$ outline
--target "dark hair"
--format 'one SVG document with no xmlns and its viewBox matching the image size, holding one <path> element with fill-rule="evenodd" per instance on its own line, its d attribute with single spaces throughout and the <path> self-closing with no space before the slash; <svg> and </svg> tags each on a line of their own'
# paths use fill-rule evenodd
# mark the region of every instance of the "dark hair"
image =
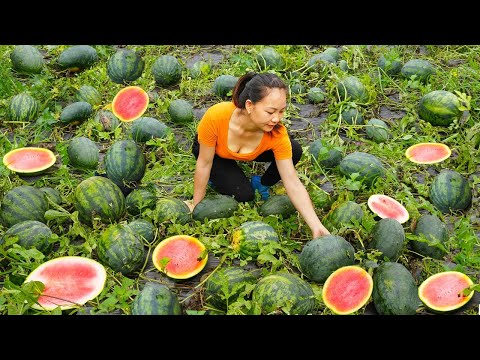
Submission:
<svg viewBox="0 0 480 360">
<path fill-rule="evenodd" d="M 262 100 L 267 94 L 267 89 L 279 88 L 287 90 L 287 86 L 283 80 L 273 73 L 261 73 L 249 72 L 239 78 L 233 90 L 232 99 L 236 107 L 241 108 L 245 108 L 245 102 L 249 99 L 254 103 Z"/>
</svg>

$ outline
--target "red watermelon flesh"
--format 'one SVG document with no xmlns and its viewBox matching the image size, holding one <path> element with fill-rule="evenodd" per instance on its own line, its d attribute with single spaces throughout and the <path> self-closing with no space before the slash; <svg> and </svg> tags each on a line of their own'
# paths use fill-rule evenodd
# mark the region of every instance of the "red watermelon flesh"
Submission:
<svg viewBox="0 0 480 360">
<path fill-rule="evenodd" d="M 39 281 L 43 283 L 45 287 L 37 302 L 32 307 L 39 310 L 52 310 L 59 306 L 63 310 L 78 307 L 93 299 L 99 295 L 104 287 L 106 279 L 106 271 L 104 266 L 92 259 L 76 256 L 66 256 L 49 260 L 38 267 L 28 275 L 25 282 L 34 281 Z"/>
<path fill-rule="evenodd" d="M 53 165 L 56 161 L 56 157 L 51 150 L 45 148 L 33 147 L 24 147 L 9 151 L 3 158 L 3 164 L 12 171 L 20 173 L 33 173 L 45 170 Z"/>
<path fill-rule="evenodd" d="M 128 86 L 119 91 L 115 96 L 112 103 L 112 111 L 115 116 L 122 121 L 127 122 L 135 120 L 139 118 L 143 115 L 147 108 L 149 103 L 149 97 L 147 92 L 140 87 L 136 86 Z"/>
<path fill-rule="evenodd" d="M 172 278 L 183 279 L 189 278 L 199 273 L 205 267 L 208 257 L 203 244 L 197 239 L 190 236 L 182 235 L 177 235 L 166 239 L 159 243 L 152 254 L 152 259 L 156 268 Z"/>
<path fill-rule="evenodd" d="M 367 204 L 371 211 L 378 215 L 381 218 L 391 218 L 396 220 L 401 224 L 409 220 L 409 214 L 403 205 L 396 200 L 386 195 L 380 194 L 373 194 L 368 198 Z"/>
<path fill-rule="evenodd" d="M 431 164 L 435 163 L 440 162 L 448 158 L 451 154 L 451 150 L 447 145 L 439 143 L 421 143 L 411 146 L 406 150 L 405 155 L 410 161 L 421 164 Z"/>
<path fill-rule="evenodd" d="M 445 271 L 431 276 L 422 282 L 418 289 L 419 297 L 426 306 L 434 310 L 446 312 L 457 309 L 464 305 L 470 300 L 474 293 L 472 290 L 468 295 L 464 295 L 463 291 L 467 288 L 473 285 L 473 281 L 466 275 L 460 272 L 454 271 Z"/>
<path fill-rule="evenodd" d="M 330 275 L 325 282 L 322 291 L 322 295 L 325 305 L 335 313 L 342 315 L 350 314 L 356 311 L 366 304 L 370 298 L 373 290 L 373 280 L 370 274 L 361 267 L 352 265 L 339 268 Z"/>
</svg>

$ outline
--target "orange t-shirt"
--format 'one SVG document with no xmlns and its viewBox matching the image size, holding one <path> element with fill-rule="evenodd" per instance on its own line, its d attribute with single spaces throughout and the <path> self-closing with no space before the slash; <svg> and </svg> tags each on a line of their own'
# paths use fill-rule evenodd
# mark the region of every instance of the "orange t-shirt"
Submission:
<svg viewBox="0 0 480 360">
<path fill-rule="evenodd" d="M 264 135 L 259 145 L 253 152 L 239 154 L 228 149 L 228 134 L 229 122 L 233 112 L 236 108 L 233 102 L 220 102 L 210 107 L 203 116 L 198 125 L 198 141 L 207 146 L 214 147 L 217 155 L 223 158 L 245 161 L 253 160 L 265 151 L 272 150 L 276 160 L 280 160 L 292 158 L 292 149 L 290 140 L 285 126 L 281 123 L 278 129 L 275 129 L 270 132 L 264 132 Z"/>
</svg>

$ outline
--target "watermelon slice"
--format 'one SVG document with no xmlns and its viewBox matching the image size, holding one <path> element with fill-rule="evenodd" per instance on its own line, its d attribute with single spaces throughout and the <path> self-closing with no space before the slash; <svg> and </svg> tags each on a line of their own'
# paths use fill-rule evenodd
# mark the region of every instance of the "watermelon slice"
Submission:
<svg viewBox="0 0 480 360">
<path fill-rule="evenodd" d="M 56 162 L 56 157 L 52 151 L 46 148 L 32 147 L 23 147 L 9 151 L 3 158 L 3 164 L 10 170 L 14 172 L 26 174 L 32 174 L 40 172 L 49 168 Z"/>
<path fill-rule="evenodd" d="M 106 271 L 104 266 L 92 259 L 78 256 L 64 256 L 47 261 L 39 266 L 28 275 L 24 282 L 39 281 L 43 283 L 45 287 L 42 293 L 32 308 L 40 310 L 52 310 L 59 306 L 63 310 L 82 306 L 88 301 L 93 299 L 99 295 L 105 286 L 106 278 Z"/>
<path fill-rule="evenodd" d="M 409 160 L 415 163 L 422 164 L 431 164 L 440 162 L 448 158 L 451 154 L 451 150 L 447 145 L 439 143 L 419 143 L 411 146 L 406 150 L 405 155 Z"/>
<path fill-rule="evenodd" d="M 112 103 L 112 112 L 120 121 L 129 122 L 135 120 L 141 117 L 147 109 L 149 102 L 149 97 L 147 92 L 140 87 L 136 86 L 127 86 L 119 91 L 115 96 Z"/>
<path fill-rule="evenodd" d="M 165 239 L 158 244 L 155 248 L 152 255 L 152 260 L 156 268 L 171 278 L 178 279 L 186 279 L 192 277 L 200 272 L 205 266 L 208 259 L 208 254 L 204 245 L 197 239 L 193 237 L 185 235 L 177 235 Z"/>
<path fill-rule="evenodd" d="M 373 290 L 373 280 L 371 276 L 367 271 L 360 267 L 355 265 L 349 265 L 341 267 L 330 274 L 324 284 L 322 291 L 322 297 L 326 306 L 335 313 L 341 315 L 345 315 L 353 313 L 358 310 L 366 304 L 370 298 Z"/>
<path fill-rule="evenodd" d="M 466 304 L 474 295 L 473 289 L 472 291 L 466 295 L 463 291 L 473 285 L 473 281 L 465 274 L 457 271 L 444 271 L 431 276 L 422 282 L 418 289 L 418 293 L 421 300 L 429 309 L 440 312 L 448 312 L 459 308 Z"/>
<path fill-rule="evenodd" d="M 373 194 L 368 198 L 367 204 L 371 211 L 377 215 L 381 218 L 391 218 L 396 220 L 401 224 L 406 222 L 409 218 L 409 214 L 405 207 L 400 203 L 396 200 L 386 195 L 382 194 Z"/>
</svg>

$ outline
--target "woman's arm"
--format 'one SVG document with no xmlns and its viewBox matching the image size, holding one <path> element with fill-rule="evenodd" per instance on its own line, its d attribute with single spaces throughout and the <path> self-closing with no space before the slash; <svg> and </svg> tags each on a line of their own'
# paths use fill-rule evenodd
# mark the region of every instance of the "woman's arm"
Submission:
<svg viewBox="0 0 480 360">
<path fill-rule="evenodd" d="M 193 202 L 193 206 L 195 206 L 203 199 L 205 195 L 208 182 L 215 152 L 215 147 L 210 147 L 199 143 L 199 154 L 196 163 L 195 171 L 194 176 L 194 187 Z"/>
<path fill-rule="evenodd" d="M 330 233 L 323 225 L 315 212 L 311 199 L 304 185 L 301 183 L 291 159 L 286 159 L 284 160 L 276 160 L 276 164 L 283 183 L 287 193 L 294 206 L 303 218 L 311 230 L 313 238 L 316 238 Z"/>
</svg>

